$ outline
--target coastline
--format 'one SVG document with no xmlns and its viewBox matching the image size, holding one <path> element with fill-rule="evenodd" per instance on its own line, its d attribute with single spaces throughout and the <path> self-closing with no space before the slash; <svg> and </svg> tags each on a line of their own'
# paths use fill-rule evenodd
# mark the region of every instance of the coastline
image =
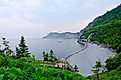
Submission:
<svg viewBox="0 0 121 80">
<path fill-rule="evenodd" d="M 114 51 L 113 47 L 112 49 L 110 45 L 108 45 L 101 43 L 103 44 L 92 42 L 89 43 L 93 44 L 97 44 L 97 45 L 101 47 L 99 48 L 105 48 L 115 53 L 117 53 L 115 49 Z"/>
<path fill-rule="evenodd" d="M 91 71 L 93 66 L 94 66 L 96 61 L 99 60 L 103 63 L 110 57 L 114 56 L 115 54 L 116 53 L 112 52 L 106 48 L 99 48 L 101 47 L 96 44 L 87 43 L 88 45 L 88 46 L 85 50 L 80 52 L 79 54 L 71 56 L 68 60 L 68 61 L 72 66 L 77 65 L 78 69 L 79 69 L 79 73 L 85 76 L 93 75 L 92 71 Z"/>
<path fill-rule="evenodd" d="M 88 76 L 93 75 L 92 71 L 91 71 L 93 66 L 94 66 L 96 61 L 99 60 L 101 60 L 102 64 L 103 63 L 105 62 L 107 58 L 112 57 L 116 54 L 116 53 L 109 48 L 108 47 L 104 47 L 100 44 L 96 44 L 93 42 L 89 42 L 88 39 L 84 39 L 86 40 L 78 40 L 78 42 L 80 45 L 84 45 L 84 48 L 80 50 L 76 53 L 68 57 L 67 61 L 68 61 L 70 65 L 75 66 L 73 65 L 77 65 L 78 69 L 79 67 L 79 72 L 81 75 Z M 81 65 L 82 64 L 84 65 Z"/>
</svg>

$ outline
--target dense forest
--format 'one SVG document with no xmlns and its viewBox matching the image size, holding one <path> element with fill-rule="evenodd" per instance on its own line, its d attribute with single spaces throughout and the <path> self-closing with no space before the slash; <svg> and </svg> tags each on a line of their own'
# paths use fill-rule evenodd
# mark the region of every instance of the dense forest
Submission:
<svg viewBox="0 0 121 80">
<path fill-rule="evenodd" d="M 106 60 L 105 71 L 100 74 L 100 79 L 103 80 L 121 80 L 121 74 L 120 76 L 121 70 L 121 5 L 120 5 L 114 9 L 110 11 L 109 11 L 103 15 L 98 17 L 92 22 L 82 31 L 83 33 L 80 38 L 83 39 L 87 38 L 89 34 L 93 34 L 92 35 L 90 39 L 92 43 L 93 42 L 99 44 L 100 44 L 106 47 L 111 48 L 117 52 L 117 53 L 114 57 L 110 57 L 110 58 Z M 96 77 L 96 75 L 92 76 L 89 76 L 89 80 L 90 79 L 94 80 Z"/>
<path fill-rule="evenodd" d="M 110 11 L 109 11 L 105 14 L 96 18 L 97 19 L 93 19 L 95 20 L 88 25 L 90 26 L 87 26 L 87 29 L 85 28 L 84 32 L 81 36 L 81 38 L 86 38 L 89 34 L 93 33 L 93 35 L 91 39 L 91 41 L 96 42 L 94 43 L 98 42 L 97 43 L 105 44 L 110 48 L 112 48 L 118 52 L 118 53 L 121 52 L 120 49 L 121 51 L 121 35 L 120 37 L 121 33 L 121 5 L 118 6 L 118 7 Z"/>
</svg>

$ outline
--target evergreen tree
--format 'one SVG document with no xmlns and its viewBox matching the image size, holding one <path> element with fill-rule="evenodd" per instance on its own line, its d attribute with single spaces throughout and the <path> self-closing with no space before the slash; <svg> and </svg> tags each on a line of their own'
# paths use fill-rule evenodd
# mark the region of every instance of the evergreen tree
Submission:
<svg viewBox="0 0 121 80">
<path fill-rule="evenodd" d="M 9 45 L 9 41 L 6 40 L 6 38 L 2 38 L 4 47 L 3 52 L 7 55 L 11 55 L 13 52 Z"/>
<path fill-rule="evenodd" d="M 49 54 L 44 51 L 43 51 L 42 55 L 43 54 L 44 61 L 48 61 L 49 59 Z"/>
<path fill-rule="evenodd" d="M 54 61 L 54 53 L 52 49 L 50 50 L 49 59 L 50 61 Z"/>
<path fill-rule="evenodd" d="M 23 36 L 21 36 L 21 41 L 20 39 L 19 47 L 16 47 L 16 54 L 17 58 L 26 57 L 30 57 L 30 55 L 28 54 L 30 54 L 28 50 L 28 46 L 26 44 L 25 40 Z"/>
<path fill-rule="evenodd" d="M 44 60 L 45 61 L 49 61 L 54 62 L 52 61 L 57 61 L 57 59 L 54 54 L 53 50 L 49 50 L 51 51 L 49 53 L 44 51 L 42 53 Z"/>
<path fill-rule="evenodd" d="M 99 80 L 99 73 L 101 70 L 103 65 L 102 64 L 100 61 L 96 61 L 96 64 L 93 68 L 92 72 L 95 74 L 96 74 L 96 80 Z"/>
</svg>

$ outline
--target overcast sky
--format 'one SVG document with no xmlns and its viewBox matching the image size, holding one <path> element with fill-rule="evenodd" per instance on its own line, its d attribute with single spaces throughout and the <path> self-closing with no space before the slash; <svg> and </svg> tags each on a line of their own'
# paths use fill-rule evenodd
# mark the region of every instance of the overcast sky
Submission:
<svg viewBox="0 0 121 80">
<path fill-rule="evenodd" d="M 4 36 L 8 38 L 17 38 L 22 35 L 26 36 L 28 38 L 40 38 L 50 32 L 63 32 L 67 31 L 74 32 L 80 31 L 82 29 L 91 21 L 96 17 L 103 14 L 109 10 L 117 6 L 121 3 L 121 0 L 0 0 L 0 37 L 4 37 Z"/>
</svg>

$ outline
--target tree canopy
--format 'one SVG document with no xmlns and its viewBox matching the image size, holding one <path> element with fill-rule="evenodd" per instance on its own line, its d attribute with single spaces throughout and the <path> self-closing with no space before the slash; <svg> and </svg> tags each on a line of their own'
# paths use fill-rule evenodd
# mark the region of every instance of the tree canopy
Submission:
<svg viewBox="0 0 121 80">
<path fill-rule="evenodd" d="M 25 57 L 29 57 L 30 55 L 28 54 L 30 54 L 28 50 L 28 46 L 26 44 L 25 40 L 23 36 L 21 36 L 21 39 L 18 47 L 16 47 L 16 54 L 17 58 Z"/>
</svg>

